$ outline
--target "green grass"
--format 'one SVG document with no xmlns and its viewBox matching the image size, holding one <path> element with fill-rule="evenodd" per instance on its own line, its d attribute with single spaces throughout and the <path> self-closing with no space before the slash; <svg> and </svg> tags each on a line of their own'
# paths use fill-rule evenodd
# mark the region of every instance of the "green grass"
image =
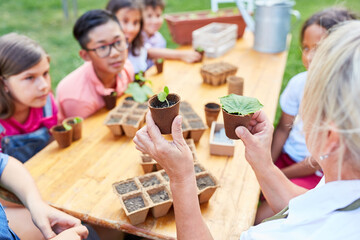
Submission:
<svg viewBox="0 0 360 240">
<path fill-rule="evenodd" d="M 68 0 L 70 17 L 69 20 L 65 20 L 61 4 L 61 0 L 0 0 L 0 35 L 12 32 L 16 32 L 27 35 L 40 43 L 51 56 L 51 66 L 52 88 L 55 89 L 59 81 L 69 73 L 82 64 L 82 61 L 78 55 L 79 47 L 72 35 L 72 28 L 76 18 L 73 13 L 72 8 L 72 0 Z M 301 54 L 299 44 L 299 32 L 302 22 L 315 12 L 327 7 L 334 5 L 340 5 L 345 6 L 356 12 L 360 12 L 360 0 L 337 1 L 333 0 L 298 0 L 294 9 L 300 10 L 302 17 L 301 23 L 295 26 L 292 31 L 293 36 L 289 52 L 285 73 L 283 78 L 282 89 L 283 90 L 290 78 L 300 72 L 304 71 L 301 60 Z M 207 9 L 210 9 L 210 0 L 168 0 L 165 13 L 178 12 Z M 104 8 L 107 1 L 91 0 L 77 0 L 78 6 L 78 16 L 89 10 L 97 8 Z M 160 31 L 164 35 L 167 40 L 169 47 L 174 48 L 178 46 L 172 41 L 165 22 Z M 222 4 L 220 7 L 234 6 L 234 4 Z M 280 111 L 278 107 L 277 115 L 275 124 L 280 115 Z"/>
</svg>

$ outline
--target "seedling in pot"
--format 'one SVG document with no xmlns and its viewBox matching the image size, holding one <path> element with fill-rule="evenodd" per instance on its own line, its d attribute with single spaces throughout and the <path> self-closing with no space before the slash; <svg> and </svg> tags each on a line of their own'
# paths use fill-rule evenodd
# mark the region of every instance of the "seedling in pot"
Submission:
<svg viewBox="0 0 360 240">
<path fill-rule="evenodd" d="M 225 130 L 227 137 L 231 139 L 239 139 L 235 133 L 235 129 L 239 126 L 243 126 L 247 127 L 250 121 L 253 114 L 254 113 L 262 108 L 264 106 L 255 98 L 242 96 L 234 94 L 231 94 L 220 98 L 220 102 L 222 106 L 224 122 Z"/>
<path fill-rule="evenodd" d="M 200 53 L 204 52 L 204 49 L 203 48 L 199 46 L 200 47 L 195 48 L 195 52 L 196 51 Z"/>
<path fill-rule="evenodd" d="M 166 85 L 164 88 L 164 91 L 159 93 L 158 93 L 157 97 L 160 102 L 162 102 L 166 101 L 167 105 L 168 108 L 170 105 L 168 99 L 167 101 L 167 97 L 169 93 L 169 89 Z"/>
<path fill-rule="evenodd" d="M 202 62 L 203 60 L 203 58 L 205 51 L 201 46 L 199 46 L 195 48 L 195 51 L 199 53 L 201 56 L 201 57 L 198 61 L 198 62 Z"/>
<path fill-rule="evenodd" d="M 159 58 L 155 61 L 159 64 L 160 64 L 164 62 L 164 59 L 163 58 Z"/>
<path fill-rule="evenodd" d="M 163 71 L 164 60 L 163 58 L 159 58 L 157 59 L 156 59 L 155 63 L 157 70 L 158 73 L 162 73 Z"/>
<path fill-rule="evenodd" d="M 63 124 L 62 124 L 66 132 L 67 131 L 72 129 L 72 128 L 67 122 L 63 122 Z"/>
<path fill-rule="evenodd" d="M 148 104 L 153 119 L 155 123 L 159 128 L 162 134 L 171 134 L 171 126 L 174 119 L 179 113 L 179 109 L 180 97 L 179 95 L 173 93 L 169 93 L 169 89 L 166 85 L 163 92 L 153 96 L 149 99 Z"/>
<path fill-rule="evenodd" d="M 81 138 L 82 134 L 82 123 L 83 119 L 80 117 L 70 117 L 63 120 L 63 124 L 64 128 L 68 130 L 70 126 L 71 129 L 72 127 L 73 132 L 73 136 L 72 140 L 75 141 L 79 140 Z"/>
<path fill-rule="evenodd" d="M 146 83 L 150 83 L 148 84 L 152 85 L 152 82 L 149 80 L 145 78 L 144 73 L 145 72 L 141 71 L 135 74 L 135 82 L 139 83 L 141 87 L 142 86 Z"/>
<path fill-rule="evenodd" d="M 104 99 L 106 108 L 109 110 L 113 109 L 115 107 L 117 98 L 117 93 L 118 92 L 114 91 L 112 92 L 108 95 L 104 95 L 103 98 Z"/>
</svg>

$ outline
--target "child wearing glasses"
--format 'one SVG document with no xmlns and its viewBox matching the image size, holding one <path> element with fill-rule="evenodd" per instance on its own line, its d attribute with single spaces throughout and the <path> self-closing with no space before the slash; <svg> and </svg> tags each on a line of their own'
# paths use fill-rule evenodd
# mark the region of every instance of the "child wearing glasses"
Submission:
<svg viewBox="0 0 360 240">
<path fill-rule="evenodd" d="M 74 36 L 80 44 L 81 48 L 79 52 L 80 57 L 85 60 L 84 64 L 64 78 L 59 84 L 57 88 L 57 98 L 59 106 L 59 118 L 62 119 L 67 117 L 78 116 L 86 118 L 105 106 L 103 96 L 108 95 L 115 91 L 118 96 L 122 95 L 127 88 L 128 84 L 133 80 L 134 73 L 132 65 L 127 59 L 127 42 L 116 17 L 109 12 L 104 10 L 91 10 L 82 15 L 75 24 L 73 31 Z"/>
</svg>

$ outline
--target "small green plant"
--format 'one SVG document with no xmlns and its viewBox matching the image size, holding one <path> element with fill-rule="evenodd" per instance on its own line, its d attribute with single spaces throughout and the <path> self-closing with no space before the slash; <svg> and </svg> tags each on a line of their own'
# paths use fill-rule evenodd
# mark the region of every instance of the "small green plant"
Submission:
<svg viewBox="0 0 360 240">
<path fill-rule="evenodd" d="M 62 123 L 64 124 L 62 124 L 65 130 L 67 131 L 72 129 L 71 125 L 70 125 L 65 122 Z"/>
<path fill-rule="evenodd" d="M 112 91 L 110 95 L 113 96 L 117 96 L 117 92 L 115 91 L 113 91 L 113 93 Z"/>
<path fill-rule="evenodd" d="M 135 74 L 135 81 L 143 82 L 145 83 L 147 82 L 151 84 L 152 86 L 152 82 L 151 81 L 146 79 L 144 75 L 144 73 L 145 72 L 141 71 Z"/>
<path fill-rule="evenodd" d="M 158 93 L 157 96 L 158 100 L 161 102 L 162 102 L 166 101 L 169 108 L 170 105 L 167 99 L 167 97 L 169 93 L 169 88 L 166 86 L 165 85 L 163 92 Z"/>
<path fill-rule="evenodd" d="M 241 115 L 247 115 L 253 113 L 254 113 L 262 108 L 263 106 L 259 101 L 258 99 L 250 97 L 242 96 L 234 94 L 231 94 L 220 98 L 220 102 L 222 106 L 222 107 L 226 112 L 230 114 Z"/>
<path fill-rule="evenodd" d="M 164 59 L 163 58 L 159 58 L 155 61 L 159 64 L 163 63 Z"/>
<path fill-rule="evenodd" d="M 134 101 L 142 103 L 147 101 L 149 96 L 151 96 L 154 94 L 151 88 L 150 87 L 146 85 L 140 86 L 140 84 L 136 82 L 134 82 L 129 84 L 127 89 L 124 93 L 129 94 L 133 97 Z"/>
<path fill-rule="evenodd" d="M 199 52 L 203 52 L 205 50 L 201 47 L 199 46 L 195 48 L 195 51 Z"/>
<path fill-rule="evenodd" d="M 79 117 L 74 117 L 73 121 L 75 125 L 76 124 L 82 122 L 82 119 Z"/>
</svg>

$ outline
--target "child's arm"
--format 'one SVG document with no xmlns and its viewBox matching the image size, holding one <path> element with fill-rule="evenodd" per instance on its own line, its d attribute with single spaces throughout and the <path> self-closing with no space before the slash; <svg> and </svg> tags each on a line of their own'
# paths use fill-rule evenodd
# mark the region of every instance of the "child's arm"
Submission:
<svg viewBox="0 0 360 240">
<path fill-rule="evenodd" d="M 201 56 L 199 53 L 193 50 L 180 50 L 164 48 L 149 48 L 148 51 L 148 57 L 151 59 L 156 59 L 161 58 L 175 60 L 180 60 L 185 62 L 192 63 L 200 60 Z"/>
<path fill-rule="evenodd" d="M 295 116 L 290 115 L 283 112 L 282 113 L 279 123 L 274 132 L 273 139 L 271 147 L 271 152 L 272 160 L 275 162 L 277 160 L 281 153 L 283 147 L 288 137 L 295 119 Z"/>
<path fill-rule="evenodd" d="M 73 217 L 50 206 L 43 201 L 41 197 L 34 181 L 30 174 L 21 162 L 9 156 L 8 162 L 3 171 L 0 179 L 3 186 L 7 189 L 14 193 L 29 210 L 34 223 L 40 230 L 46 239 L 49 239 L 66 230 L 74 227 L 81 226 L 80 220 Z M 82 231 L 81 236 L 87 236 L 87 232 Z"/>
<path fill-rule="evenodd" d="M 300 162 L 284 168 L 280 170 L 290 179 L 292 178 L 296 178 L 308 176 L 314 174 L 317 170 L 321 169 L 320 168 L 316 162 L 314 160 L 311 164 L 307 159 L 304 159 L 304 160 Z"/>
</svg>

